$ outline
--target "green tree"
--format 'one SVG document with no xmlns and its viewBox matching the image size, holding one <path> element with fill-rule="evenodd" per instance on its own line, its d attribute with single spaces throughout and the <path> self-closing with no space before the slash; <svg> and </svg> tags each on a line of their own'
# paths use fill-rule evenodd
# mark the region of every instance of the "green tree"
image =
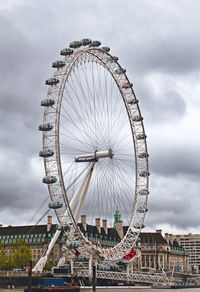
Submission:
<svg viewBox="0 0 200 292">
<path fill-rule="evenodd" d="M 17 268 L 21 268 L 22 269 L 25 267 L 27 267 L 28 261 L 31 260 L 31 250 L 29 246 L 22 240 L 19 240 L 14 243 L 13 242 L 12 251 L 12 261 L 13 267 Z"/>
<path fill-rule="evenodd" d="M 0 243 L 0 269 L 2 270 L 6 270 L 8 265 L 8 257 L 5 252 L 3 245 Z"/>
<path fill-rule="evenodd" d="M 45 272 L 46 271 L 50 271 L 52 267 L 56 266 L 56 264 L 51 262 L 47 261 L 44 267 Z"/>
<path fill-rule="evenodd" d="M 28 261 L 31 260 L 31 252 L 30 247 L 22 245 L 22 246 L 19 247 L 18 250 L 16 250 L 12 257 L 12 259 L 14 267 L 24 269 L 22 268 L 27 267 Z"/>
</svg>

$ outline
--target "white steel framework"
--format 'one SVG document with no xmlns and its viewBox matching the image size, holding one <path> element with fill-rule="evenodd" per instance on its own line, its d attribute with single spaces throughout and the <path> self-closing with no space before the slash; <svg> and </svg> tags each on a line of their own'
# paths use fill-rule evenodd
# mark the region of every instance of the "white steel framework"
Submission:
<svg viewBox="0 0 200 292">
<path fill-rule="evenodd" d="M 52 154 L 44 157 L 45 170 L 49 193 L 52 201 L 58 201 L 62 203 L 62 207 L 55 210 L 59 223 L 71 223 L 71 228 L 66 232 L 69 239 L 78 240 L 80 247 L 78 251 L 86 250 L 91 254 L 96 254 L 105 261 L 117 261 L 122 259 L 136 244 L 137 239 L 144 222 L 144 218 L 147 208 L 149 172 L 147 147 L 143 121 L 138 103 L 131 84 L 125 72 L 116 59 L 103 48 L 86 45 L 74 49 L 72 53 L 65 56 L 61 66 L 57 69 L 48 83 L 49 87 L 47 95 L 42 128 L 43 132 L 43 152 Z M 96 210 L 101 208 L 96 197 L 100 197 L 100 193 L 104 193 L 104 198 L 110 197 L 110 206 L 104 207 L 113 212 L 112 206 L 122 208 L 116 204 L 124 205 L 124 217 L 127 210 L 131 209 L 127 222 L 129 228 L 119 244 L 111 248 L 103 248 L 99 245 L 92 244 L 81 232 L 77 224 L 81 212 L 88 210 Z M 97 206 L 92 205 L 84 210 L 84 206 L 96 200 Z M 92 194 L 98 186 L 98 192 L 95 198 Z M 80 195 L 85 182 L 85 191 Z M 92 174 L 88 171 L 92 169 L 96 173 Z M 72 207 L 72 203 L 76 196 L 75 202 Z"/>
</svg>

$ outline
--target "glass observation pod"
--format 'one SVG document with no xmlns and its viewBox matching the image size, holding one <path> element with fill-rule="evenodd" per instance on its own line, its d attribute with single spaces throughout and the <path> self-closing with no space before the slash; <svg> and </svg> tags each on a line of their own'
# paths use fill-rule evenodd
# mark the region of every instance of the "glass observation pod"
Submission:
<svg viewBox="0 0 200 292">
<path fill-rule="evenodd" d="M 143 120 L 144 119 L 140 116 L 133 116 L 132 119 L 133 122 L 139 122 Z"/>
<path fill-rule="evenodd" d="M 136 136 L 137 140 L 142 140 L 147 138 L 147 136 L 143 134 L 139 134 Z"/>
<path fill-rule="evenodd" d="M 46 184 L 52 184 L 57 182 L 57 178 L 54 176 L 47 176 L 43 178 L 42 182 Z"/>
<path fill-rule="evenodd" d="M 48 206 L 50 209 L 57 209 L 62 208 L 63 205 L 62 202 L 58 201 L 53 201 L 49 203 Z"/>
<path fill-rule="evenodd" d="M 119 270 L 119 266 L 115 264 L 111 264 L 110 266 L 109 264 L 109 270 L 112 271 L 118 271 Z"/>
<path fill-rule="evenodd" d="M 92 41 L 89 46 L 92 47 L 99 47 L 101 44 L 101 42 L 97 40 L 93 41 Z"/>
<path fill-rule="evenodd" d="M 140 224 L 136 224 L 133 226 L 135 229 L 139 229 L 142 228 L 141 229 L 145 227 L 144 223 L 142 226 L 138 225 Z"/>
<path fill-rule="evenodd" d="M 147 195 L 151 192 L 147 191 L 147 189 L 143 189 L 138 192 L 140 196 L 141 195 Z"/>
<path fill-rule="evenodd" d="M 82 262 L 88 261 L 89 259 L 89 258 L 83 255 L 79 255 L 75 258 L 79 261 Z"/>
<path fill-rule="evenodd" d="M 149 156 L 149 154 L 145 152 L 143 152 L 139 154 L 138 157 L 139 158 L 148 158 Z"/>
<path fill-rule="evenodd" d="M 108 47 L 102 47 L 103 50 L 107 52 L 111 51 L 110 50 L 110 48 Z"/>
<path fill-rule="evenodd" d="M 137 210 L 137 212 L 141 213 L 145 213 L 149 211 L 148 210 L 147 208 L 139 207 Z"/>
<path fill-rule="evenodd" d="M 55 85 L 59 83 L 59 79 L 57 78 L 50 78 L 46 80 L 45 83 L 47 85 Z"/>
<path fill-rule="evenodd" d="M 120 69 L 116 69 L 114 72 L 117 74 L 119 74 L 126 73 L 126 69 L 122 69 L 124 68 Z"/>
<path fill-rule="evenodd" d="M 54 151 L 50 149 L 45 149 L 47 150 L 43 150 L 39 152 L 39 156 L 42 157 L 50 157 L 54 155 Z"/>
<path fill-rule="evenodd" d="M 74 49 L 81 47 L 82 46 L 82 42 L 80 41 L 74 41 L 70 43 L 69 47 L 72 48 L 76 48 Z"/>
<path fill-rule="evenodd" d="M 57 230 L 62 231 L 68 231 L 72 228 L 71 227 L 69 224 L 65 223 L 61 223 L 57 225 Z"/>
<path fill-rule="evenodd" d="M 53 129 L 53 125 L 48 123 L 44 123 L 44 124 L 39 125 L 39 130 L 42 131 L 49 131 Z"/>
<path fill-rule="evenodd" d="M 80 245 L 79 241 L 67 241 L 66 243 L 66 247 L 70 249 L 70 248 L 73 249 L 78 248 Z"/>
<path fill-rule="evenodd" d="M 118 61 L 118 57 L 116 56 L 112 56 L 108 58 L 107 57 L 106 61 L 111 63 L 115 63 L 113 62 Z"/>
<path fill-rule="evenodd" d="M 52 63 L 52 65 L 53 68 L 61 68 L 65 66 L 66 65 L 65 61 L 61 60 L 58 60 Z"/>
<path fill-rule="evenodd" d="M 133 84 L 128 82 L 125 82 L 122 87 L 122 88 L 126 89 L 134 87 L 133 86 Z"/>
<path fill-rule="evenodd" d="M 128 99 L 127 102 L 129 104 L 138 104 L 139 101 L 136 99 Z"/>
<path fill-rule="evenodd" d="M 140 177 L 146 177 L 150 175 L 150 173 L 148 173 L 145 169 L 143 172 L 142 170 L 139 174 Z"/>
<path fill-rule="evenodd" d="M 54 99 L 45 99 L 41 101 L 41 106 L 45 106 L 46 107 L 54 105 L 55 103 Z"/>
<path fill-rule="evenodd" d="M 91 44 L 92 40 L 91 42 L 91 39 L 88 39 L 86 38 L 81 40 L 83 46 L 85 46 Z"/>
<path fill-rule="evenodd" d="M 60 55 L 65 56 L 67 56 L 73 54 L 74 50 L 70 48 L 66 48 L 60 51 Z"/>
</svg>

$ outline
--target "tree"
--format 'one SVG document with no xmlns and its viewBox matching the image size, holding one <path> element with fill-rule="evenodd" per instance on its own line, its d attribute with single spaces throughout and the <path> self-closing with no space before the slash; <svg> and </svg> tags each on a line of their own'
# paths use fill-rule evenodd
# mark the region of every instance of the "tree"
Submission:
<svg viewBox="0 0 200 292">
<path fill-rule="evenodd" d="M 52 267 L 53 267 L 57 264 L 47 261 L 44 267 L 45 272 L 46 271 L 50 271 Z"/>
<path fill-rule="evenodd" d="M 12 257 L 13 265 L 14 267 L 24 269 L 22 268 L 27 267 L 28 261 L 31 260 L 31 250 L 29 246 L 24 245 L 20 245 L 15 251 Z"/>
<path fill-rule="evenodd" d="M 7 268 L 8 262 L 8 257 L 3 249 L 0 249 L 0 268 L 1 270 L 5 270 Z"/>
</svg>

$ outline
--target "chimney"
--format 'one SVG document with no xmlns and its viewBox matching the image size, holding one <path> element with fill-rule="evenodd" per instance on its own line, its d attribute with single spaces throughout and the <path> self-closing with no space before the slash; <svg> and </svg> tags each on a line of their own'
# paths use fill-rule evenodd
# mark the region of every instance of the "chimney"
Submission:
<svg viewBox="0 0 200 292">
<path fill-rule="evenodd" d="M 100 220 L 100 218 L 96 218 L 95 220 L 97 229 L 98 229 L 98 232 L 101 233 Z"/>
<path fill-rule="evenodd" d="M 47 227 L 47 232 L 49 232 L 51 228 L 52 224 L 52 216 L 48 216 Z"/>
<path fill-rule="evenodd" d="M 103 219 L 102 222 L 102 226 L 107 236 L 108 232 L 107 223 L 107 219 Z"/>
<path fill-rule="evenodd" d="M 120 238 L 122 239 L 124 235 L 123 230 L 123 221 L 119 221 L 117 222 L 116 223 L 116 229 L 118 233 Z"/>
<path fill-rule="evenodd" d="M 86 221 L 86 215 L 81 215 L 81 223 L 83 227 L 83 228 L 85 232 L 87 228 Z"/>
<path fill-rule="evenodd" d="M 167 233 L 166 232 L 164 237 L 168 244 L 169 244 L 169 234 Z"/>
<path fill-rule="evenodd" d="M 157 231 L 156 229 L 156 233 L 158 233 L 162 235 L 162 229 L 158 229 Z"/>
</svg>

